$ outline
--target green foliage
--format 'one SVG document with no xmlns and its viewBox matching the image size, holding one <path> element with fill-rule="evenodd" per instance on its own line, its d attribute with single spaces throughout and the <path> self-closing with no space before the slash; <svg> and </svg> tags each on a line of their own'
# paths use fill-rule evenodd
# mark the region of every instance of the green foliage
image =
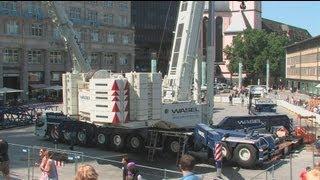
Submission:
<svg viewBox="0 0 320 180">
<path fill-rule="evenodd" d="M 227 46 L 224 50 L 226 56 L 230 61 L 228 68 L 231 73 L 238 73 L 238 64 L 241 59 L 243 66 L 243 70 L 247 75 L 248 80 L 253 80 L 254 83 L 256 83 L 258 78 L 264 81 L 266 72 L 266 63 L 269 58 L 270 65 L 270 80 L 277 83 L 280 77 L 285 77 L 285 47 L 289 41 L 287 37 L 278 35 L 274 33 L 268 33 L 264 30 L 252 29 L 248 29 L 234 37 L 233 42 L 231 46 Z"/>
</svg>

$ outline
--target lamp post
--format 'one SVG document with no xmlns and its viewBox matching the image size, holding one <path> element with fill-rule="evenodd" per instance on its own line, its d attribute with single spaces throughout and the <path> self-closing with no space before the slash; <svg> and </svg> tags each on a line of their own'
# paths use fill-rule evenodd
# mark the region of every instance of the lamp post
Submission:
<svg viewBox="0 0 320 180">
<path fill-rule="evenodd" d="M 239 85 L 238 88 L 240 90 L 242 86 L 242 68 L 243 64 L 242 66 L 242 60 L 240 59 L 239 63 L 238 74 L 239 78 L 237 79 L 239 79 L 238 84 Z"/>
<path fill-rule="evenodd" d="M 266 81 L 267 91 L 269 91 L 269 74 L 270 76 L 269 72 L 270 74 L 269 70 L 270 68 L 269 59 L 267 59 L 266 70 Z"/>
</svg>

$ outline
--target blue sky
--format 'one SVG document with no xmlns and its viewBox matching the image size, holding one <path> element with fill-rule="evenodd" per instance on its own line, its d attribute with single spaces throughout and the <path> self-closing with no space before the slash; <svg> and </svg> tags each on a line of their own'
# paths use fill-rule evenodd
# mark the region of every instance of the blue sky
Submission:
<svg viewBox="0 0 320 180">
<path fill-rule="evenodd" d="M 308 30 L 311 35 L 314 36 L 320 35 L 320 1 L 262 1 L 262 17 L 284 23 L 290 25 L 302 28 Z"/>
</svg>

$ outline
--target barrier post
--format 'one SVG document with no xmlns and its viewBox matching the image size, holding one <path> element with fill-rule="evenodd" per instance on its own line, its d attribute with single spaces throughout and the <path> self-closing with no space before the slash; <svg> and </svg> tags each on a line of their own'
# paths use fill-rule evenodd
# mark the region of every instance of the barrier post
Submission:
<svg viewBox="0 0 320 180">
<path fill-rule="evenodd" d="M 27 151 L 27 157 L 28 161 L 27 159 L 28 169 L 28 180 L 30 180 L 30 163 L 31 165 L 30 160 L 31 162 L 30 155 L 30 149 L 28 146 Z"/>
<path fill-rule="evenodd" d="M 214 153 L 215 163 L 217 171 L 217 177 L 221 178 L 222 164 L 222 146 L 220 142 L 217 142 L 215 145 L 215 149 Z"/>
</svg>

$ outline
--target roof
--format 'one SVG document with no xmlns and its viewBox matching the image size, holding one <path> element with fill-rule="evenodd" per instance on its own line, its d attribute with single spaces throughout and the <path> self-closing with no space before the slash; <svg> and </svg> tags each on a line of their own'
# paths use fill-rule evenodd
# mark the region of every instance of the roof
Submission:
<svg viewBox="0 0 320 180">
<path fill-rule="evenodd" d="M 317 36 L 303 40 L 304 41 L 297 42 L 293 44 L 286 46 L 284 47 L 287 48 L 295 47 L 307 44 L 316 44 L 316 45 L 320 43 L 320 35 Z M 313 42 L 315 43 L 312 43 Z"/>
<path fill-rule="evenodd" d="M 308 39 L 312 37 L 309 32 L 305 29 L 300 28 L 286 24 L 272 20 L 264 18 L 262 18 L 262 29 L 266 30 L 268 32 L 274 32 L 278 34 L 282 34 L 287 33 L 284 31 L 289 31 L 289 38 L 295 42 L 298 42 L 303 40 Z"/>
</svg>

